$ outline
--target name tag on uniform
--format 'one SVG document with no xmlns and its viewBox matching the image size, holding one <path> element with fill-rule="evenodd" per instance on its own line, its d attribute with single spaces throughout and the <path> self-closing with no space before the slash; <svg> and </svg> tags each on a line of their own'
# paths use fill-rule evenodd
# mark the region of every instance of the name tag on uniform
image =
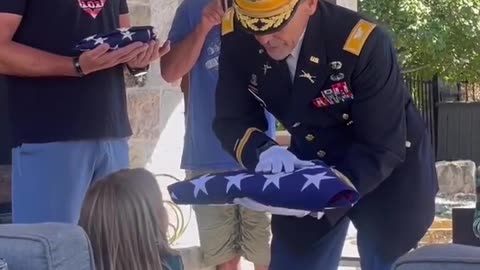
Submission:
<svg viewBox="0 0 480 270">
<path fill-rule="evenodd" d="M 341 83 L 336 83 L 332 85 L 330 89 L 322 90 L 321 92 L 321 96 L 313 100 L 313 103 L 317 108 L 324 107 L 342 103 L 346 101 L 354 98 L 352 92 L 350 91 L 346 82 L 339 82 Z"/>
</svg>

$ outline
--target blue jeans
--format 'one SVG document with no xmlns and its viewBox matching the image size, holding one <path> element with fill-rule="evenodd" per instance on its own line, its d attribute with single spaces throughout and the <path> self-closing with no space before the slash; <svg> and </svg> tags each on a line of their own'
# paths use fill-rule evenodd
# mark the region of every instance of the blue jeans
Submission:
<svg viewBox="0 0 480 270">
<path fill-rule="evenodd" d="M 34 223 L 51 222 L 78 223 L 82 203 L 88 188 L 94 181 L 116 171 L 129 167 L 129 151 L 127 139 L 113 139 L 109 140 L 96 140 L 46 143 L 38 144 L 24 144 L 12 150 L 12 205 L 13 223 Z"/>
</svg>

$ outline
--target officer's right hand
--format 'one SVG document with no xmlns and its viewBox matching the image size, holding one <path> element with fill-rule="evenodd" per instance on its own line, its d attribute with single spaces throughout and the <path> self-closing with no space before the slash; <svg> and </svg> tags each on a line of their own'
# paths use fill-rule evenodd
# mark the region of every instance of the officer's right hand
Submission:
<svg viewBox="0 0 480 270">
<path fill-rule="evenodd" d="M 269 173 L 276 173 L 285 172 L 287 173 L 292 172 L 296 169 L 308 166 L 314 166 L 315 164 L 310 161 L 306 161 L 298 159 L 294 154 L 278 145 L 274 145 L 266 150 L 260 154 L 258 163 L 255 169 L 256 172 Z"/>
<path fill-rule="evenodd" d="M 201 23 L 202 27 L 207 31 L 209 31 L 215 26 L 220 24 L 221 23 L 224 12 L 221 2 L 223 0 L 212 0 L 204 9 L 203 11 Z"/>
<path fill-rule="evenodd" d="M 113 51 L 109 51 L 110 48 L 108 44 L 104 43 L 89 51 L 85 52 L 80 55 L 79 60 L 80 66 L 84 74 L 89 74 L 93 72 L 110 68 L 116 66 L 116 65 L 125 63 L 133 59 L 138 55 L 148 49 L 148 45 L 141 42 L 135 42 L 124 47 Z"/>
</svg>

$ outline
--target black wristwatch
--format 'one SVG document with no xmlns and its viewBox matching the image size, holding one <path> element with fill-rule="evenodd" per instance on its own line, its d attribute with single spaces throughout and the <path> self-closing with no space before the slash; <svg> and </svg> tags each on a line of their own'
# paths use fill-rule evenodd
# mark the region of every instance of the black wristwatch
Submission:
<svg viewBox="0 0 480 270">
<path fill-rule="evenodd" d="M 147 74 L 149 69 L 149 65 L 144 68 L 132 68 L 127 65 L 127 68 L 132 75 L 136 77 L 139 77 Z"/>
<path fill-rule="evenodd" d="M 81 77 L 85 76 L 85 74 L 82 69 L 79 61 L 79 57 L 78 56 L 73 58 L 73 64 L 75 68 L 76 72 L 79 77 Z"/>
</svg>

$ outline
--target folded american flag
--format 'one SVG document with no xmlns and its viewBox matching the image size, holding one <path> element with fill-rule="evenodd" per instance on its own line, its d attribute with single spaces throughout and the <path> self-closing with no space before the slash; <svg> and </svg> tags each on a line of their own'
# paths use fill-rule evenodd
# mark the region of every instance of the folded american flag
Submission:
<svg viewBox="0 0 480 270">
<path fill-rule="evenodd" d="M 136 26 L 129 28 L 123 28 L 117 29 L 111 32 L 102 34 L 97 34 L 87 37 L 82 40 L 75 46 L 75 50 L 80 51 L 87 51 L 95 48 L 100 45 L 107 42 L 110 46 L 111 50 L 115 50 L 126 46 L 132 43 L 137 41 L 145 43 L 157 39 L 157 37 L 153 30 L 154 28 L 151 26 Z"/>
<path fill-rule="evenodd" d="M 196 178 L 172 184 L 168 188 L 172 201 L 177 204 L 208 205 L 217 205 L 240 204 L 254 210 L 265 210 L 279 214 L 303 216 L 312 213 L 319 213 L 330 208 L 338 208 L 351 207 L 359 200 L 359 195 L 353 185 L 340 178 L 327 166 L 319 160 L 315 166 L 299 169 L 291 173 L 267 174 L 254 173 L 247 170 L 203 175 Z"/>
</svg>

